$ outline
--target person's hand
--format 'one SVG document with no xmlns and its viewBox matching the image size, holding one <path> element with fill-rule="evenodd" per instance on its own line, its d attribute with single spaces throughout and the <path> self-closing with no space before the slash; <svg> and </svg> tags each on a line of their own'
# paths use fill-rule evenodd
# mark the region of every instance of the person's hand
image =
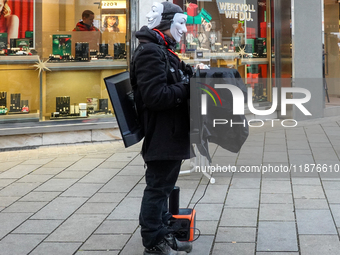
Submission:
<svg viewBox="0 0 340 255">
<path fill-rule="evenodd" d="M 182 61 L 181 63 L 182 67 L 181 65 L 181 70 L 182 70 L 184 74 L 189 76 L 189 78 L 193 76 L 194 72 L 192 67 L 188 64 L 186 64 Z"/>
</svg>

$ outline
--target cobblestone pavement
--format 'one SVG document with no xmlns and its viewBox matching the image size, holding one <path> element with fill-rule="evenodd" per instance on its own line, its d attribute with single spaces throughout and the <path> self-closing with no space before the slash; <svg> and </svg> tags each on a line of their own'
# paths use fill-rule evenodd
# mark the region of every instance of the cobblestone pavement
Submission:
<svg viewBox="0 0 340 255">
<path fill-rule="evenodd" d="M 209 146 L 213 160 L 210 170 L 214 170 L 215 184 L 209 184 L 208 180 L 200 171 L 180 176 L 178 182 L 181 189 L 181 208 L 193 207 L 206 190 L 205 195 L 196 206 L 197 216 L 196 226 L 202 234 L 194 244 L 192 255 L 302 255 L 339 254 L 340 248 L 339 236 L 340 220 L 340 116 L 301 122 L 294 128 L 271 127 L 268 122 L 264 128 L 251 128 L 251 134 L 239 154 L 232 154 L 214 145 Z M 143 189 L 145 185 L 143 161 L 139 154 L 140 145 L 125 149 L 121 141 L 104 143 L 80 144 L 44 147 L 14 151 L 0 151 L 0 255 L 7 255 L 47 255 L 139 255 L 143 252 L 138 223 L 138 215 Z M 264 173 L 240 173 L 239 171 L 254 171 L 261 168 Z M 191 168 L 187 160 L 183 165 L 183 171 Z M 229 169 L 235 172 L 221 172 Z M 194 168 L 201 171 L 206 168 Z"/>
</svg>

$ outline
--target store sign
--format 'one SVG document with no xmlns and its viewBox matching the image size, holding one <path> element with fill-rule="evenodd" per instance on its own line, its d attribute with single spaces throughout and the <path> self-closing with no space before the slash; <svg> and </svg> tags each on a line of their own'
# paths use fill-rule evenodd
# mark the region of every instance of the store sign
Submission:
<svg viewBox="0 0 340 255">
<path fill-rule="evenodd" d="M 243 0 L 239 3 L 238 4 L 236 0 L 232 3 L 221 0 L 216 1 L 220 14 L 225 14 L 226 19 L 227 18 L 238 19 L 242 21 L 253 21 L 252 14 L 256 12 L 255 7 L 253 4 L 244 4 Z"/>
<path fill-rule="evenodd" d="M 126 1 L 102 1 L 102 5 L 101 8 L 104 9 L 125 9 L 126 7 Z"/>
<path fill-rule="evenodd" d="M 312 115 L 302 104 L 309 102 L 311 98 L 311 93 L 307 89 L 294 87 L 296 88 L 281 88 L 281 114 L 286 115 L 287 104 L 293 104 L 302 111 L 304 115 L 308 116 Z M 219 95 L 215 89 L 228 89 L 231 93 L 233 97 L 233 115 L 244 115 L 244 95 L 241 89 L 234 85 L 226 84 L 215 84 L 214 88 L 208 85 L 204 84 L 210 88 L 214 92 L 222 107 L 222 101 Z M 248 98 L 247 102 L 248 108 L 250 112 L 256 115 L 266 116 L 270 115 L 277 110 L 278 102 L 278 88 L 273 87 L 273 103 L 271 108 L 266 110 L 259 110 L 255 109 L 252 101 L 252 97 L 253 93 L 252 88 L 248 88 Z M 207 94 L 202 94 L 201 100 L 202 110 L 201 114 L 206 116 L 207 112 Z M 300 93 L 305 95 L 305 98 L 293 99 L 288 99 L 286 95 L 288 93 Z M 211 93 L 207 93 L 213 98 L 216 106 L 216 101 Z"/>
</svg>

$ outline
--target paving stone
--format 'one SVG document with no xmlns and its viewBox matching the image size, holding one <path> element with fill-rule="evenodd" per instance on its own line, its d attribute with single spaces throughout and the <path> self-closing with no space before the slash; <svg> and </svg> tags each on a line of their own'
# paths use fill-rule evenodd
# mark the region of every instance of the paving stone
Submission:
<svg viewBox="0 0 340 255">
<path fill-rule="evenodd" d="M 73 164 L 69 167 L 66 169 L 75 171 L 77 170 L 84 171 L 88 170 L 92 170 L 94 169 L 103 162 L 104 162 L 104 159 L 80 159 L 80 160 Z"/>
<path fill-rule="evenodd" d="M 193 243 L 193 248 L 190 254 L 201 255 L 205 255 L 210 254 L 210 252 L 212 248 L 214 236 L 201 236 L 199 239 L 199 241 Z M 137 255 L 137 253 L 135 254 Z"/>
<path fill-rule="evenodd" d="M 226 185 L 217 185 L 213 184 L 215 185 L 209 185 L 207 189 L 206 190 L 206 185 L 199 185 L 191 201 L 191 203 L 195 203 L 203 196 L 205 189 L 206 191 L 204 196 L 200 201 L 200 203 L 206 203 L 204 204 L 215 203 L 220 203 L 220 204 L 224 202 L 227 192 L 228 186 Z"/>
<path fill-rule="evenodd" d="M 259 194 L 260 190 L 258 189 L 230 189 L 228 193 L 227 200 L 226 198 L 225 205 L 226 207 L 241 208 L 258 208 L 259 204 Z"/>
<path fill-rule="evenodd" d="M 128 194 L 126 193 L 119 193 L 117 192 L 103 193 L 98 192 L 88 200 L 88 202 L 99 203 L 118 203 Z"/>
<path fill-rule="evenodd" d="M 329 207 L 326 199 L 294 199 L 295 203 L 295 208 L 298 209 L 328 209 Z"/>
<path fill-rule="evenodd" d="M 307 185 L 311 186 L 315 185 L 317 186 L 321 186 L 321 183 L 319 178 L 292 178 L 292 184 L 295 185 Z"/>
<path fill-rule="evenodd" d="M 223 206 L 223 204 L 206 204 L 198 203 L 195 208 L 196 212 L 200 212 L 196 214 L 196 220 L 202 221 L 200 220 L 207 221 L 214 221 L 219 220 L 222 212 Z M 190 206 L 189 204 L 189 208 L 193 208 L 195 204 L 191 204 Z"/>
<path fill-rule="evenodd" d="M 226 254 L 231 255 L 253 255 L 255 252 L 255 243 L 215 243 L 213 250 L 212 255 L 225 255 L 227 250 L 228 253 Z"/>
<path fill-rule="evenodd" d="M 275 193 L 277 194 L 262 193 L 261 196 L 261 204 L 292 204 L 293 202 L 292 194 L 283 194 Z"/>
<path fill-rule="evenodd" d="M 315 148 L 312 148 L 312 152 L 316 161 L 319 160 L 323 160 L 327 161 L 330 160 L 334 160 L 334 161 L 338 160 L 338 158 L 336 154 L 333 150 L 330 150 L 326 148 L 322 148 L 316 147 L 318 148 L 313 147 Z"/>
<path fill-rule="evenodd" d="M 132 175 L 138 175 L 142 176 L 145 175 L 145 171 L 144 166 L 133 166 L 129 164 L 130 165 L 125 166 L 118 174 L 119 175 L 127 175 L 131 176 Z"/>
<path fill-rule="evenodd" d="M 0 215 L 0 227 L 1 225 L 0 232 L 0 239 L 2 238 L 14 229 L 21 224 L 28 218 L 33 214 L 29 213 L 5 213 L 1 212 Z"/>
<path fill-rule="evenodd" d="M 56 179 L 79 179 L 83 177 L 88 174 L 88 171 L 78 171 L 64 170 L 54 177 Z"/>
<path fill-rule="evenodd" d="M 214 156 L 212 160 L 212 165 L 227 166 L 232 165 L 230 166 L 236 165 L 236 161 L 237 157 L 235 156 Z"/>
<path fill-rule="evenodd" d="M 116 169 L 120 170 L 126 166 L 126 165 L 130 163 L 127 161 L 106 161 L 102 163 L 95 169 Z"/>
<path fill-rule="evenodd" d="M 138 255 L 143 253 L 144 248 L 142 244 L 142 239 L 140 233 L 140 228 L 138 228 L 132 235 L 131 237 L 120 253 L 120 255 Z"/>
<path fill-rule="evenodd" d="M 51 201 L 58 196 L 62 192 L 44 192 L 42 191 L 40 192 L 33 191 L 22 197 L 19 201 L 25 202 L 23 201 L 30 202 L 42 202 L 47 201 L 47 202 Z M 1 202 L 1 197 L 0 200 Z"/>
<path fill-rule="evenodd" d="M 18 179 L 0 179 L 0 189 L 7 186 L 12 183 L 16 181 Z"/>
<path fill-rule="evenodd" d="M 337 235 L 299 235 L 300 247 L 301 251 L 301 255 L 318 255 L 322 254 L 333 255 L 339 255 L 340 245 L 339 239 Z"/>
<path fill-rule="evenodd" d="M 325 196 L 321 186 L 309 186 L 297 185 L 293 185 L 293 194 L 294 198 L 305 198 L 309 199 L 316 198 L 321 198 L 319 199 L 325 198 Z"/>
<path fill-rule="evenodd" d="M 100 191 L 101 192 L 128 192 L 133 189 L 137 182 L 138 183 L 141 178 L 141 176 L 116 176 L 106 184 Z"/>
<path fill-rule="evenodd" d="M 80 250 L 115 250 L 122 249 L 127 242 L 131 236 L 132 235 L 124 235 L 118 234 L 120 235 L 93 235 L 85 242 L 83 246 L 81 246 Z"/>
<path fill-rule="evenodd" d="M 136 230 L 139 225 L 139 221 L 135 220 L 105 220 L 95 232 L 95 234 L 133 234 Z M 138 233 L 139 235 L 140 237 L 140 233 Z"/>
<path fill-rule="evenodd" d="M 293 204 L 261 204 L 260 209 L 259 220 L 266 221 L 294 221 L 295 219 Z"/>
<path fill-rule="evenodd" d="M 28 193 L 41 184 L 39 183 L 13 183 L 9 185 L 1 190 L 0 191 L 0 197 L 17 197 L 26 195 Z"/>
<path fill-rule="evenodd" d="M 107 215 L 111 213 L 117 205 L 119 203 L 93 203 L 87 202 L 74 213 L 79 214 L 103 214 Z"/>
<path fill-rule="evenodd" d="M 55 167 L 51 168 L 47 167 L 42 167 L 40 168 L 39 168 L 32 172 L 31 175 L 55 175 L 61 172 L 66 168 L 62 167 Z"/>
<path fill-rule="evenodd" d="M 84 242 L 104 220 L 106 216 L 101 214 L 102 215 L 82 214 L 78 214 L 70 217 L 49 236 L 45 241 L 52 242 Z"/>
<path fill-rule="evenodd" d="M 292 193 L 290 181 L 280 180 L 270 181 L 272 180 L 263 180 L 262 183 L 261 193 Z"/>
<path fill-rule="evenodd" d="M 335 190 L 327 189 L 326 191 L 325 189 L 326 196 L 327 198 L 329 203 L 340 203 L 340 199 L 339 192 L 340 192 L 339 190 Z"/>
<path fill-rule="evenodd" d="M 340 204 L 330 204 L 331 213 L 332 213 L 335 223 L 338 228 L 340 227 Z"/>
<path fill-rule="evenodd" d="M 257 251 L 267 251 L 265 252 L 274 251 L 282 251 L 286 252 L 291 251 L 291 252 L 298 251 L 297 237 L 296 233 L 295 222 L 264 222 L 260 221 L 258 228 Z"/>
<path fill-rule="evenodd" d="M 299 253 L 297 252 L 256 252 L 256 255 L 299 255 Z"/>
<path fill-rule="evenodd" d="M 296 216 L 297 220 L 298 232 L 301 235 L 306 234 L 310 234 L 314 235 L 323 234 L 327 235 L 328 234 L 337 234 L 337 232 L 333 221 L 332 216 L 329 210 L 296 210 Z"/>
<path fill-rule="evenodd" d="M 200 220 L 198 221 L 196 221 L 196 228 L 199 229 L 201 234 L 204 235 L 215 235 L 217 230 L 218 221 Z M 197 234 L 197 231 L 196 232 Z"/>
<path fill-rule="evenodd" d="M 285 144 L 283 145 L 284 144 L 279 145 L 265 144 L 264 150 L 265 154 L 267 152 L 277 151 L 275 152 L 286 152 L 287 148 Z"/>
<path fill-rule="evenodd" d="M 68 255 L 72 254 L 80 247 L 82 243 L 59 243 L 43 242 L 34 249 L 30 254 L 33 255 L 47 255 L 45 254 L 52 255 Z"/>
<path fill-rule="evenodd" d="M 42 183 L 46 182 L 48 180 L 54 176 L 55 175 L 37 175 L 29 174 L 18 180 L 17 179 L 17 183 L 27 183 L 31 182 L 36 183 L 34 182 Z"/>
<path fill-rule="evenodd" d="M 108 169 L 96 168 L 85 176 L 78 182 L 81 183 L 105 183 L 107 182 L 116 175 L 119 171 L 119 169 Z"/>
<path fill-rule="evenodd" d="M 118 255 L 119 253 L 119 251 L 79 251 L 74 255 Z"/>
<path fill-rule="evenodd" d="M 232 226 L 252 227 L 256 227 L 257 225 L 257 221 L 258 209 L 239 209 L 225 208 L 223 212 L 219 226 L 227 226 L 234 227 Z"/>
<path fill-rule="evenodd" d="M 145 184 L 138 184 L 128 193 L 127 197 L 143 198 L 141 197 L 143 197 L 144 190 L 146 186 Z M 180 192 L 180 196 L 182 197 L 183 193 L 184 192 Z M 183 191 L 182 189 L 181 191 Z"/>
<path fill-rule="evenodd" d="M 8 212 L 8 213 L 12 212 L 16 212 L 20 213 L 25 212 L 30 213 L 34 213 L 38 211 L 48 203 L 46 202 L 15 202 L 4 210 L 3 212 Z"/>
<path fill-rule="evenodd" d="M 176 183 L 176 186 L 179 186 L 181 190 L 181 191 L 187 189 L 196 189 L 199 184 L 199 181 L 198 180 L 194 180 L 182 179 L 183 176 L 179 176 L 179 177 Z"/>
<path fill-rule="evenodd" d="M 137 152 L 118 152 L 116 153 L 106 160 L 109 161 L 115 161 L 113 162 L 120 161 L 125 161 L 129 162 L 135 158 L 139 153 Z"/>
<path fill-rule="evenodd" d="M 16 234 L 10 234 L 0 241 L 0 251 L 3 253 L 1 254 L 20 255 L 27 254 L 34 249 L 34 247 L 38 245 L 46 236 L 47 235 L 40 235 L 34 234 L 36 235 Z"/>
<path fill-rule="evenodd" d="M 259 178 L 233 178 L 230 187 L 230 189 L 259 189 L 260 187 L 261 179 Z"/>
<path fill-rule="evenodd" d="M 67 158 L 62 157 L 64 158 L 58 158 L 44 165 L 43 168 L 60 168 L 65 169 L 69 167 L 79 160 L 79 158 L 78 157 L 74 159 L 70 160 L 67 160 Z"/>
<path fill-rule="evenodd" d="M 11 168 L 10 171 L 1 172 L 0 174 L 0 178 L 2 179 L 4 178 L 17 179 L 21 178 L 26 175 L 35 170 L 39 168 L 42 165 L 23 165 L 19 164 L 21 165 L 17 165 Z"/>
<path fill-rule="evenodd" d="M 49 234 L 55 230 L 63 221 L 64 220 L 27 220 L 21 225 L 13 231 L 13 233 L 20 234 Z"/>
<path fill-rule="evenodd" d="M 66 219 L 80 207 L 86 200 L 86 198 L 80 197 L 58 197 L 34 215 L 31 219 Z"/>
<path fill-rule="evenodd" d="M 19 199 L 21 198 L 19 197 L 0 197 L 0 206 L 2 207 L 6 207 L 8 206 Z"/>
<path fill-rule="evenodd" d="M 54 179 L 54 178 L 49 180 L 37 188 L 35 191 L 65 191 L 77 181 L 77 179 Z"/>
<path fill-rule="evenodd" d="M 144 161 L 141 155 L 139 155 L 135 157 L 129 164 L 131 166 L 144 166 Z"/>
<path fill-rule="evenodd" d="M 99 184 L 81 183 L 77 183 L 75 184 L 60 195 L 62 197 L 90 197 L 96 193 L 103 185 L 104 184 Z"/>
<path fill-rule="evenodd" d="M 326 190 L 340 190 L 340 182 L 338 181 L 323 181 L 322 184 L 323 184 L 323 188 Z"/>
<path fill-rule="evenodd" d="M 297 150 L 289 149 L 288 152 L 289 157 L 292 155 L 299 155 L 312 154 L 311 150 L 309 149 L 305 150 L 301 150 L 295 149 Z"/>
<path fill-rule="evenodd" d="M 46 158 L 42 159 L 30 159 L 23 162 L 20 164 L 27 165 L 44 165 L 55 159 L 56 158 Z"/>
<path fill-rule="evenodd" d="M 6 162 L 0 162 L 0 172 L 3 172 L 15 166 L 20 164 L 22 162 L 18 161 L 10 161 Z"/>
<path fill-rule="evenodd" d="M 271 163 L 278 162 L 288 162 L 288 158 L 287 154 L 283 154 L 282 152 L 266 152 L 263 157 L 263 162 L 273 162 Z"/>
<path fill-rule="evenodd" d="M 250 228 L 242 227 L 244 228 L 228 227 L 219 227 L 215 241 L 216 242 L 230 242 L 228 243 L 234 242 L 251 243 L 255 243 L 256 239 L 256 228 Z"/>
<path fill-rule="evenodd" d="M 138 220 L 139 216 L 140 209 L 141 203 L 141 199 L 139 198 L 125 198 L 114 210 L 109 216 L 108 219 L 125 219 Z"/>
</svg>

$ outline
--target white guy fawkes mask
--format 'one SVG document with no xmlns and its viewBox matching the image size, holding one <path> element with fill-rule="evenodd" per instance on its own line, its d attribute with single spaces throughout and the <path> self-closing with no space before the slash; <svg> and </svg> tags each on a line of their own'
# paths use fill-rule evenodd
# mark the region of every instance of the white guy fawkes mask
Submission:
<svg viewBox="0 0 340 255">
<path fill-rule="evenodd" d="M 187 15 L 180 13 L 176 13 L 173 18 L 173 20 L 170 28 L 170 32 L 174 39 L 178 42 L 180 42 L 181 38 L 183 35 L 183 34 L 187 32 L 186 23 L 187 19 Z"/>
<path fill-rule="evenodd" d="M 152 29 L 159 25 L 161 21 L 162 17 L 162 15 L 164 8 L 163 4 L 156 2 L 154 2 L 150 12 L 148 13 L 146 17 L 148 20 L 148 28 L 151 29 Z"/>
</svg>

